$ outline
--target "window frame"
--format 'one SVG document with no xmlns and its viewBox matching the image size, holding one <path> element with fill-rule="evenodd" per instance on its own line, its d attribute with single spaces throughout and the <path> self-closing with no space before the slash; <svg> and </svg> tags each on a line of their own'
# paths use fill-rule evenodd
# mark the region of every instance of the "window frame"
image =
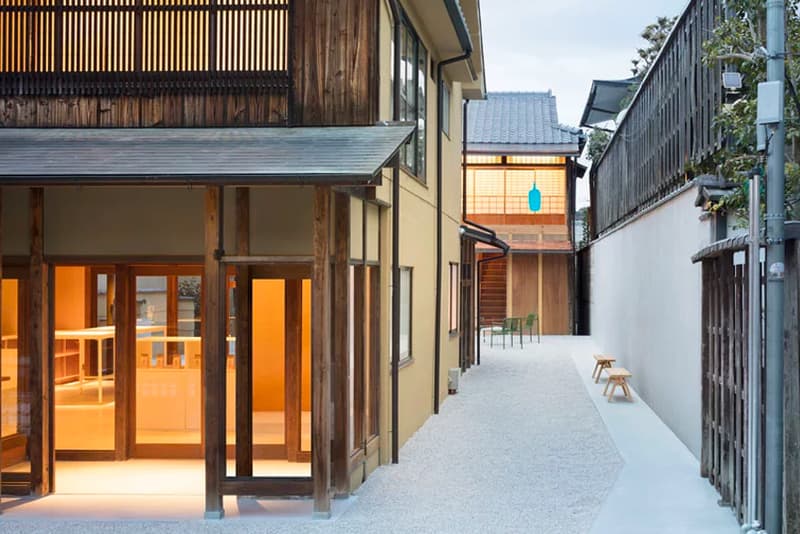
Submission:
<svg viewBox="0 0 800 534">
<path fill-rule="evenodd" d="M 449 308 L 449 325 L 448 330 L 450 335 L 457 335 L 459 331 L 460 317 L 459 309 L 460 301 L 460 264 L 456 262 L 449 262 L 449 285 L 450 289 Z"/>
<path fill-rule="evenodd" d="M 450 125 L 451 115 L 450 111 L 451 103 L 451 88 L 444 79 L 441 85 L 443 90 L 442 99 L 442 133 L 450 139 Z"/>
<path fill-rule="evenodd" d="M 427 48 L 419 36 L 405 11 L 403 11 L 401 18 L 402 26 L 401 41 L 398 45 L 402 57 L 407 57 L 405 53 L 410 43 L 412 47 L 412 61 L 402 62 L 400 80 L 394 81 L 401 84 L 400 99 L 400 120 L 416 123 L 417 128 L 409 142 L 401 150 L 400 162 L 403 169 L 409 174 L 423 184 L 427 185 L 426 171 L 427 161 L 427 81 L 428 63 L 430 56 Z M 409 104 L 410 99 L 407 89 L 414 86 L 413 103 Z M 413 64 L 412 73 L 413 83 L 408 77 L 408 64 Z M 413 158 L 413 163 L 409 164 L 409 157 Z M 407 94 L 402 93 L 405 87 Z M 413 152 L 410 156 L 409 150 Z"/>
<path fill-rule="evenodd" d="M 408 347 L 406 352 L 404 353 L 401 346 L 399 357 L 400 366 L 410 363 L 413 359 L 413 300 L 413 268 L 409 266 L 400 266 L 400 287 L 397 289 L 400 291 L 401 307 L 399 321 L 400 321 L 399 330 L 402 337 L 403 329 L 403 304 L 402 300 L 403 296 L 403 273 L 408 273 L 408 307 Z"/>
</svg>

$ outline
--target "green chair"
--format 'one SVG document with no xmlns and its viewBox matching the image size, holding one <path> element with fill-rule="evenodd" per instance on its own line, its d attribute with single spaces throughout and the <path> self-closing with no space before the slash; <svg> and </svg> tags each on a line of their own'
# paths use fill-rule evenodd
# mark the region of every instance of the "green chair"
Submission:
<svg viewBox="0 0 800 534">
<path fill-rule="evenodd" d="M 493 346 L 493 340 L 495 336 L 501 336 L 503 343 L 503 348 L 505 348 L 505 336 L 509 334 L 512 348 L 514 345 L 514 335 L 519 334 L 520 338 L 520 345 L 522 348 L 522 322 L 521 318 L 508 317 L 504 319 L 501 325 L 497 325 L 491 328 L 490 333 L 490 346 Z"/>
<path fill-rule="evenodd" d="M 532 342 L 532 335 L 534 322 L 536 323 L 537 337 L 538 343 L 541 343 L 541 329 L 538 314 L 531 313 L 527 317 L 525 324 L 525 328 L 529 333 L 529 338 Z"/>
</svg>

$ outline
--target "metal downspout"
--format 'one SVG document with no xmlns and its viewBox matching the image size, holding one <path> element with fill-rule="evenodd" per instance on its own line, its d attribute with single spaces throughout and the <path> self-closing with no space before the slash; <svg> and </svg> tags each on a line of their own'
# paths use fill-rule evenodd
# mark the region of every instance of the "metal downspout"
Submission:
<svg viewBox="0 0 800 534">
<path fill-rule="evenodd" d="M 400 157 L 398 152 L 393 164 L 392 174 L 392 267 L 391 284 L 392 288 L 391 309 L 391 426 L 392 461 L 393 465 L 399 463 L 399 381 L 400 323 L 400 287 L 399 242 L 400 166 Z M 400 121 L 400 47 L 402 23 L 398 0 L 389 0 L 394 21 L 393 98 L 392 120 Z"/>
<path fill-rule="evenodd" d="M 436 274 L 435 297 L 434 386 L 434 414 L 439 414 L 441 351 L 441 323 L 442 307 L 441 303 L 442 289 L 442 214 L 443 168 L 442 154 L 443 150 L 443 90 L 444 86 L 443 71 L 447 65 L 468 59 L 472 53 L 472 48 L 468 46 L 464 50 L 464 54 L 440 61 L 437 66 L 437 166 L 436 189 Z"/>
</svg>

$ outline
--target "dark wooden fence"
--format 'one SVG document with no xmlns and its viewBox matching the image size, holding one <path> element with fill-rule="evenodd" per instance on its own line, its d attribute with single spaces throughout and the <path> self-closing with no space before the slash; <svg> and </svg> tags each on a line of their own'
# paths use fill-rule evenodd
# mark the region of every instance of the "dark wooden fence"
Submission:
<svg viewBox="0 0 800 534">
<path fill-rule="evenodd" d="M 673 192 L 689 179 L 687 168 L 691 162 L 700 162 L 722 146 L 722 137 L 713 123 L 722 103 L 721 66 L 706 67 L 702 63 L 703 51 L 702 46 L 723 14 L 723 0 L 693 0 L 680 18 L 659 57 L 644 80 L 626 115 L 619 125 L 606 152 L 594 166 L 591 175 L 593 203 L 593 231 L 595 236 Z"/>
<path fill-rule="evenodd" d="M 748 340 L 748 275 L 746 242 L 742 237 L 715 244 L 694 258 L 702 263 L 703 280 L 702 341 L 702 438 L 701 473 L 720 493 L 722 503 L 733 508 L 740 522 L 745 518 L 747 497 L 747 451 L 751 445 L 747 440 L 748 364 L 750 358 Z M 786 319 L 784 327 L 786 339 L 785 370 L 785 492 L 784 518 L 787 532 L 800 532 L 800 341 L 798 337 L 800 301 L 800 241 L 792 240 L 787 244 Z M 765 354 L 763 342 L 760 355 L 762 384 L 762 429 L 759 450 L 764 451 L 764 401 Z M 764 493 L 764 466 L 762 453 L 758 483 Z M 761 292 L 763 305 L 764 285 L 764 266 L 761 262 Z M 763 502 L 759 502 L 759 517 L 763 518 Z"/>
<path fill-rule="evenodd" d="M 83 95 L 147 93 L 177 91 L 288 90 L 290 81 L 290 0 L 39 0 L 0 0 L 0 95 Z"/>
</svg>

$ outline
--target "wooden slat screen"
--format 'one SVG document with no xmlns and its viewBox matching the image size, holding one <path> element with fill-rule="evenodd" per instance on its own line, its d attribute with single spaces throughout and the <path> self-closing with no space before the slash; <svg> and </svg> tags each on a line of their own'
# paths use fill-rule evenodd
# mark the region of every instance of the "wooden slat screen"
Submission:
<svg viewBox="0 0 800 534">
<path fill-rule="evenodd" d="M 699 163 L 722 147 L 722 135 L 713 123 L 723 101 L 720 63 L 710 67 L 703 65 L 703 42 L 708 39 L 724 12 L 724 0 L 693 0 L 679 20 L 661 54 L 643 82 L 639 92 L 617 130 L 606 152 L 594 166 L 592 173 L 594 232 L 599 234 L 680 188 L 687 178 L 687 169 L 691 163 Z"/>
<path fill-rule="evenodd" d="M 701 472 L 717 490 L 722 498 L 721 503 L 731 507 L 741 523 L 745 517 L 747 498 L 747 450 L 750 445 L 747 439 L 747 407 L 749 346 L 748 341 L 748 268 L 746 263 L 737 265 L 734 261 L 734 252 L 728 252 L 703 261 L 702 362 L 702 402 L 703 410 Z M 765 369 L 762 343 L 761 363 L 762 389 L 762 408 L 763 402 Z M 763 463 L 758 467 L 761 473 L 759 483 L 763 489 Z M 764 418 L 762 417 L 762 437 L 764 436 Z M 762 262 L 762 295 L 764 282 Z M 758 445 L 763 452 L 763 442 Z M 764 517 L 760 510 L 759 517 Z"/>
<path fill-rule="evenodd" d="M 236 89 L 287 90 L 289 86 L 289 34 L 290 0 L 0 0 L 0 95 L 115 94 L 178 90 L 225 90 Z"/>
</svg>

